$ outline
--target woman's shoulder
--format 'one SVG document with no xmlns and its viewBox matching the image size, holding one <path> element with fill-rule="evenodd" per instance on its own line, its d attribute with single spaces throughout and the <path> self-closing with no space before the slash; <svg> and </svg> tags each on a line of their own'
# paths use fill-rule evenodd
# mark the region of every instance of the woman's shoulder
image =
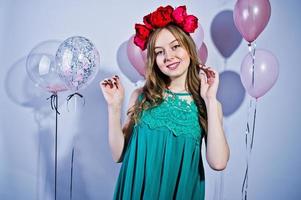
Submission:
<svg viewBox="0 0 301 200">
<path fill-rule="evenodd" d="M 140 88 L 136 88 L 132 93 L 132 96 L 136 98 L 137 99 L 143 92 L 143 87 L 138 87 Z"/>
<path fill-rule="evenodd" d="M 143 87 L 138 87 L 140 88 L 136 88 L 132 93 L 130 97 L 130 105 L 134 105 L 136 101 L 140 99 L 143 91 Z"/>
</svg>

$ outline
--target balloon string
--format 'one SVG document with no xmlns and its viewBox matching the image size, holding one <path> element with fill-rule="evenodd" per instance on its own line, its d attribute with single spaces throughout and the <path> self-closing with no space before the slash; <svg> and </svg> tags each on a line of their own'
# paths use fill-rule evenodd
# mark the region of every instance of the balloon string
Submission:
<svg viewBox="0 0 301 200">
<path fill-rule="evenodd" d="M 257 103 L 257 98 L 255 102 L 255 107 L 253 117 L 252 134 L 251 138 L 251 142 L 250 146 L 248 143 L 248 139 L 250 131 L 249 120 L 250 115 L 250 111 L 252 107 L 252 100 L 251 98 L 250 103 L 248 109 L 247 125 L 246 126 L 245 137 L 246 151 L 247 155 L 246 160 L 246 169 L 243 181 L 242 188 L 241 193 L 242 191 L 242 200 L 247 200 L 248 181 L 249 170 L 250 160 L 251 155 L 253 147 L 254 142 L 255 128 L 256 121 Z"/>
<path fill-rule="evenodd" d="M 56 99 L 55 107 L 56 111 L 56 123 L 55 138 L 55 200 L 56 200 L 57 194 L 56 187 L 57 189 L 57 131 L 58 133 L 57 129 L 58 119 L 58 114 L 61 114 L 58 111 L 58 97 L 57 94 L 55 99 Z"/>
<path fill-rule="evenodd" d="M 254 141 L 255 129 L 256 114 L 257 110 L 256 108 L 257 106 L 257 99 L 256 97 L 255 103 L 255 107 L 253 119 L 253 123 L 252 134 L 251 142 L 250 153 L 251 153 L 253 146 Z"/>
<path fill-rule="evenodd" d="M 53 93 L 50 97 L 47 98 L 47 100 L 51 99 L 50 100 L 51 109 L 56 111 L 57 114 L 60 114 L 58 110 L 58 100 L 57 102 L 58 97 L 57 93 Z"/>
<path fill-rule="evenodd" d="M 243 182 L 242 191 L 242 200 L 247 200 L 247 195 L 248 181 L 248 170 L 249 166 L 247 161 L 247 164 L 246 169 Z"/>
<path fill-rule="evenodd" d="M 71 176 L 70 185 L 70 200 L 72 200 L 72 194 L 73 180 L 73 173 L 74 159 L 74 146 L 72 150 L 71 165 L 71 174 L 70 178 Z"/>
<path fill-rule="evenodd" d="M 57 194 L 57 140 L 58 120 L 58 116 L 60 113 L 58 111 L 58 97 L 57 93 L 53 93 L 49 98 L 46 99 L 49 100 L 50 98 L 51 104 L 51 108 L 56 111 L 56 115 L 55 132 L 55 189 L 54 187 L 55 193 L 54 191 L 55 195 L 55 200 L 56 200 Z"/>
<path fill-rule="evenodd" d="M 256 42 L 253 43 L 253 49 L 252 47 L 252 43 L 249 43 L 248 46 L 249 51 L 252 57 L 252 86 L 254 89 L 255 79 L 255 60 L 256 46 Z"/>
<path fill-rule="evenodd" d="M 241 192 L 242 192 L 242 200 L 244 199 L 246 200 L 247 198 L 247 192 L 246 187 L 248 175 L 248 137 L 250 130 L 249 125 L 249 121 L 250 111 L 252 106 L 252 102 L 250 98 L 249 108 L 248 106 L 247 121 L 245 133 L 245 142 L 247 155 L 246 160 L 246 170 L 244 176 Z"/>
<path fill-rule="evenodd" d="M 79 93 L 76 92 L 72 94 L 68 96 L 67 96 L 66 100 L 67 98 L 67 108 L 69 112 L 69 105 L 68 107 L 69 102 L 73 97 L 78 96 L 83 99 L 83 105 L 85 105 L 85 98 L 83 97 L 84 96 Z"/>
</svg>

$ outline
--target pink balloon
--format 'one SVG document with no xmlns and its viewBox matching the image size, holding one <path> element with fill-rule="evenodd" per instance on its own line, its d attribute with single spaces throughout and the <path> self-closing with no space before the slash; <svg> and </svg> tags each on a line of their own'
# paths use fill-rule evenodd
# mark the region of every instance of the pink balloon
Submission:
<svg viewBox="0 0 301 200">
<path fill-rule="evenodd" d="M 255 98 L 258 98 L 266 94 L 273 86 L 277 80 L 279 73 L 279 67 L 277 59 L 272 53 L 266 50 L 260 49 L 255 51 L 255 58 L 254 73 L 253 73 L 253 66 L 252 62 L 253 60 L 252 56 L 249 52 L 243 60 L 241 67 L 240 73 L 242 82 L 244 87 L 249 94 L 250 95 Z M 252 83 L 252 78 L 253 74 L 254 74 L 254 86 Z"/>
<path fill-rule="evenodd" d="M 203 42 L 201 46 L 198 51 L 198 55 L 200 59 L 202 62 L 202 64 L 205 64 L 207 60 L 208 54 L 208 52 L 206 44 Z"/>
<path fill-rule="evenodd" d="M 145 64 L 147 61 L 147 49 L 145 49 L 145 50 L 141 52 L 142 57 Z"/>
<path fill-rule="evenodd" d="M 203 42 L 204 38 L 204 31 L 200 23 L 198 23 L 198 27 L 195 32 L 191 34 L 191 36 L 193 39 L 196 45 L 196 46 L 198 50 L 201 46 Z"/>
<path fill-rule="evenodd" d="M 244 38 L 246 40 L 251 43 L 255 40 L 264 29 L 266 26 L 269 20 L 271 13 L 271 8 L 269 0 L 238 0 L 235 5 L 234 12 L 233 14 L 235 25 Z"/>
<path fill-rule="evenodd" d="M 141 54 L 142 54 L 142 52 L 140 48 L 134 44 L 134 36 L 133 36 L 128 40 L 127 47 L 127 55 L 129 59 L 130 62 L 140 75 L 145 76 L 145 63 Z"/>
</svg>

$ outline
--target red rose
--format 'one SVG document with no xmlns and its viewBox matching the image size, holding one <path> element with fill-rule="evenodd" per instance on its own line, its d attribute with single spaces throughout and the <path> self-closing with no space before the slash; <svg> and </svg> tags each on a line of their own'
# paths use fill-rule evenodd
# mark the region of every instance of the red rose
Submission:
<svg viewBox="0 0 301 200">
<path fill-rule="evenodd" d="M 142 39 L 136 35 L 134 38 L 134 43 L 143 50 L 147 49 L 146 48 L 146 41 L 148 40 Z"/>
<path fill-rule="evenodd" d="M 151 14 L 151 23 L 154 28 L 158 28 L 163 27 L 172 22 L 172 16 L 173 8 L 170 6 L 162 7 L 161 5 L 156 11 Z"/>
<path fill-rule="evenodd" d="M 174 20 L 175 23 L 178 24 L 182 24 L 182 23 L 187 15 L 186 10 L 186 6 L 180 6 L 178 7 L 173 11 L 172 16 Z"/>
<path fill-rule="evenodd" d="M 143 17 L 143 21 L 145 25 L 148 29 L 152 30 L 153 28 L 151 24 L 151 13 Z"/>
<path fill-rule="evenodd" d="M 198 20 L 195 16 L 191 15 L 187 15 L 184 20 L 182 26 L 183 30 L 188 33 L 193 33 L 198 26 Z"/>
<path fill-rule="evenodd" d="M 140 24 L 135 24 L 136 34 L 139 38 L 143 39 L 147 39 L 149 37 L 150 31 L 147 27 L 147 26 Z"/>
<path fill-rule="evenodd" d="M 162 28 L 166 26 L 171 23 L 173 23 L 181 28 L 184 32 L 189 33 L 193 33 L 198 26 L 198 20 L 195 16 L 191 15 L 187 15 L 186 10 L 186 6 L 180 6 L 174 9 L 173 8 L 173 7 L 169 5 L 165 7 L 160 6 L 157 10 L 145 16 L 144 15 L 143 22 L 145 24 L 135 24 L 136 34 L 134 38 L 134 43 L 143 50 L 145 50 L 147 45 L 148 40 L 150 33 L 156 29 L 157 28 Z"/>
</svg>

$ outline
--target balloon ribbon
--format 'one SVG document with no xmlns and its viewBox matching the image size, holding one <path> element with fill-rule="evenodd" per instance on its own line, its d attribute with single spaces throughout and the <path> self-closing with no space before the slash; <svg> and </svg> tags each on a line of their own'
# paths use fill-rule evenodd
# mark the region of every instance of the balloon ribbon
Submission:
<svg viewBox="0 0 301 200">
<path fill-rule="evenodd" d="M 255 128 L 256 116 L 256 109 L 257 99 L 256 97 L 255 106 L 253 117 L 252 134 L 251 139 L 251 143 L 252 144 L 248 145 L 248 139 L 250 131 L 249 120 L 250 110 L 252 106 L 252 100 L 250 100 L 250 104 L 249 105 L 247 122 L 245 134 L 245 140 L 247 156 L 246 165 L 246 169 L 243 182 L 242 189 L 242 200 L 247 200 L 248 181 L 249 168 L 250 162 L 250 158 L 253 147 L 254 141 Z"/>
<path fill-rule="evenodd" d="M 79 93 L 75 92 L 75 93 L 68 95 L 66 99 L 67 99 L 67 107 L 69 111 L 69 107 L 68 106 L 69 102 L 73 97 L 78 96 L 83 99 L 83 105 L 85 105 L 85 98 L 83 97 L 84 96 Z"/>
<path fill-rule="evenodd" d="M 250 55 L 251 53 L 252 59 L 252 86 L 254 89 L 255 77 L 255 58 L 256 46 L 256 42 L 252 43 L 254 44 L 253 51 L 252 50 L 252 44 L 250 43 L 248 44 Z"/>
<path fill-rule="evenodd" d="M 74 159 L 74 146 L 72 150 L 71 165 L 71 171 L 70 169 L 71 173 L 71 177 L 70 175 L 71 178 L 70 183 L 70 200 L 72 200 L 72 194 L 73 180 L 73 173 Z"/>
<path fill-rule="evenodd" d="M 57 194 L 57 138 L 58 122 L 58 115 L 60 114 L 58 110 L 58 96 L 56 92 L 54 93 L 49 97 L 46 99 L 49 100 L 50 98 L 51 108 L 53 110 L 55 110 L 56 114 L 55 131 L 55 189 L 54 187 L 55 193 L 55 200 L 56 200 Z"/>
</svg>

